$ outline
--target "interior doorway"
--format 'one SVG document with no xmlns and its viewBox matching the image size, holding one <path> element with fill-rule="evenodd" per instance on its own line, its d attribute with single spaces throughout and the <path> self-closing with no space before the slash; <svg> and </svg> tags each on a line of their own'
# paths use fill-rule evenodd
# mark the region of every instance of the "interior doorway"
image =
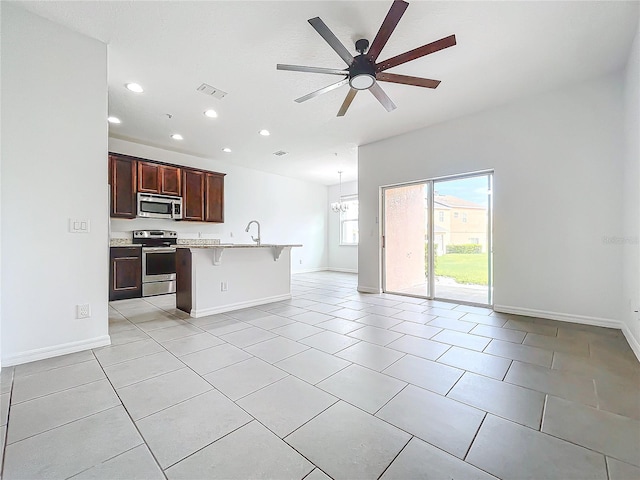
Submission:
<svg viewBox="0 0 640 480">
<path fill-rule="evenodd" d="M 492 305 L 492 172 L 485 172 L 430 180 L 382 188 L 383 222 L 383 290 L 390 293 L 482 305 Z"/>
</svg>

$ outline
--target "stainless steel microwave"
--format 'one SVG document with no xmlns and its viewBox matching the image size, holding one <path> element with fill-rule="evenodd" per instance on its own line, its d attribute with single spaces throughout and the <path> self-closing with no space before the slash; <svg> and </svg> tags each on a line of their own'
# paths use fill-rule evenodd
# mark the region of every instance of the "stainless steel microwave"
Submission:
<svg viewBox="0 0 640 480">
<path fill-rule="evenodd" d="M 183 219 L 182 208 L 182 198 L 180 197 L 153 194 L 137 193 L 137 216 L 145 218 L 159 218 L 179 220 Z"/>
</svg>

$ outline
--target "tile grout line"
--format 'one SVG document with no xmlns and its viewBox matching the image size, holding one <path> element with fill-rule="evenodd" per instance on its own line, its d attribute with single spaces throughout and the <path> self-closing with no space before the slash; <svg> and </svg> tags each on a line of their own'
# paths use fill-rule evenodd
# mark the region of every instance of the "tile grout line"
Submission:
<svg viewBox="0 0 640 480">
<path fill-rule="evenodd" d="M 84 360 L 72 363 L 38 371 L 29 374 L 23 375 L 19 375 L 24 378 L 31 377 L 31 376 L 53 371 L 72 366 L 90 362 L 94 360 L 94 358 Z M 81 352 L 76 352 L 66 355 L 73 355 Z M 15 380 L 15 369 L 13 375 L 13 380 Z M 15 366 L 20 366 L 19 364 Z M 52 357 L 55 358 L 57 357 Z M 48 359 L 43 359 L 46 360 Z"/>
<path fill-rule="evenodd" d="M 211 442 L 197 449 L 184 457 L 169 465 L 164 469 L 160 468 L 167 479 L 165 471 L 171 468 L 201 451 L 219 441 L 234 433 L 244 427 L 255 421 L 256 422 L 261 423 L 250 414 L 248 415 L 252 418 L 245 423 L 230 431 Z M 150 452 L 152 450 L 149 448 Z"/>
<path fill-rule="evenodd" d="M 411 435 L 409 439 L 393 458 L 390 462 L 383 470 L 377 478 L 377 480 L 379 480 L 400 455 L 415 436 Z"/>
<path fill-rule="evenodd" d="M 538 431 L 542 432 L 542 431 L 544 424 L 545 417 L 549 395 L 548 393 L 545 393 L 545 396 L 541 415 L 540 420 Z"/>
<path fill-rule="evenodd" d="M 460 381 L 465 375 L 465 374 L 469 371 L 465 369 L 464 368 L 463 373 L 453 384 L 447 391 L 442 397 L 449 398 L 452 400 L 456 400 L 449 397 L 447 396 Z M 473 373 L 475 372 L 470 372 Z M 473 407 L 476 408 L 478 407 Z"/>
<path fill-rule="evenodd" d="M 15 405 L 20 405 L 33 400 L 41 399 L 50 395 L 65 392 L 72 389 L 83 386 L 103 380 L 103 378 L 100 378 L 88 381 L 63 389 L 50 392 L 43 395 L 39 395 L 19 402 L 16 402 Z M 83 363 L 89 363 L 87 362 L 80 362 Z M 102 368 L 102 367 L 98 364 Z"/>
<path fill-rule="evenodd" d="M 489 412 L 485 412 L 485 413 L 474 435 L 472 440 L 469 445 L 462 460 L 466 462 L 467 464 L 466 460 L 476 439 L 485 420 L 489 414 Z"/>
<path fill-rule="evenodd" d="M 141 446 L 146 446 L 146 441 L 145 443 L 143 438 L 143 443 L 139 444 L 120 453 L 106 459 L 99 464 L 91 466 L 66 478 L 66 480 L 71 480 L 81 474 L 88 471 L 97 466 L 105 463 L 116 458 L 129 452 Z"/>
<path fill-rule="evenodd" d="M 381 418 L 376 415 L 394 399 L 410 385 L 414 385 L 408 382 L 403 382 L 407 384 L 406 385 L 390 398 L 379 408 L 375 411 L 372 415 L 377 418 Z M 394 378 L 396 377 L 391 377 Z M 400 427 L 395 427 L 398 428 Z"/>
<path fill-rule="evenodd" d="M 516 360 L 512 359 L 510 359 L 508 368 L 506 370 L 500 381 L 504 382 L 507 376 L 513 365 Z M 511 382 L 506 382 L 509 383 Z"/>
</svg>

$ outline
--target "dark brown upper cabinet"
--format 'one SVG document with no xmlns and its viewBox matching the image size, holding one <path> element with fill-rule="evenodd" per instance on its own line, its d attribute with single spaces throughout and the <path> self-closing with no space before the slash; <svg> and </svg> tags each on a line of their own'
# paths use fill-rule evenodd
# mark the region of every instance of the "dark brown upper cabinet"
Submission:
<svg viewBox="0 0 640 480">
<path fill-rule="evenodd" d="M 152 193 L 177 196 L 181 195 L 181 173 L 180 168 L 172 166 L 162 165 L 149 162 L 138 161 L 138 192 L 145 193 Z"/>
<path fill-rule="evenodd" d="M 204 200 L 205 172 L 197 170 L 182 169 L 182 187 L 183 209 L 183 220 L 200 221 L 205 221 Z"/>
<path fill-rule="evenodd" d="M 224 175 L 216 173 L 205 172 L 205 221 L 211 222 L 224 223 Z"/>
<path fill-rule="evenodd" d="M 136 194 L 136 161 L 131 159 L 114 155 L 109 155 L 109 174 L 111 197 L 111 217 L 126 218 L 135 218 L 137 213 Z"/>
<path fill-rule="evenodd" d="M 168 195 L 181 196 L 181 169 L 177 167 L 167 166 L 160 166 L 160 193 Z"/>
</svg>

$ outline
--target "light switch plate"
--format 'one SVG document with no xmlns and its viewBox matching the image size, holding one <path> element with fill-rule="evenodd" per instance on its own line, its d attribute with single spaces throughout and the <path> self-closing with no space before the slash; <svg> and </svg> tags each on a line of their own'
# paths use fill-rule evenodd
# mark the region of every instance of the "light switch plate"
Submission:
<svg viewBox="0 0 640 480">
<path fill-rule="evenodd" d="M 69 218 L 69 233 L 90 233 L 90 221 L 87 219 Z"/>
</svg>

